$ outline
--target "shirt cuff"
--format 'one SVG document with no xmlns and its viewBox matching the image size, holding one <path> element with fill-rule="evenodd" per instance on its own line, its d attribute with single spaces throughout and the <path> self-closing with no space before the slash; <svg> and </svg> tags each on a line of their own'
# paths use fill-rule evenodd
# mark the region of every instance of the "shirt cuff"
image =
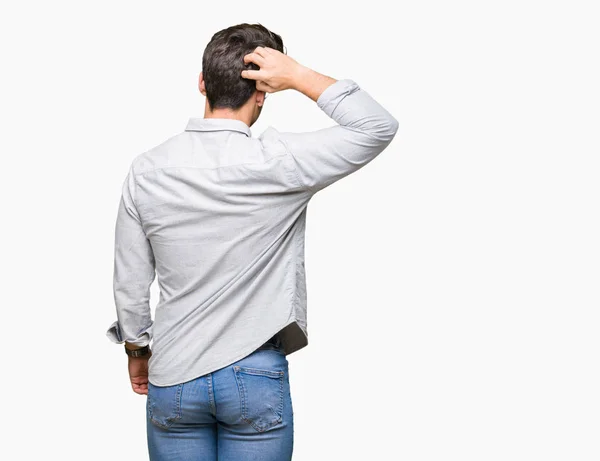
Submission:
<svg viewBox="0 0 600 461">
<path fill-rule="evenodd" d="M 357 83 L 351 79 L 341 79 L 343 80 L 338 80 L 324 90 L 317 100 L 317 106 L 321 109 L 330 117 L 331 117 L 338 104 L 347 96 L 360 89 Z"/>
<path fill-rule="evenodd" d="M 123 337 L 122 330 L 118 321 L 114 321 L 111 325 L 106 332 L 106 336 L 114 343 L 119 344 L 125 343 L 125 339 Z M 128 339 L 127 343 L 142 347 L 150 344 L 151 332 L 152 325 L 149 328 L 141 332 L 136 339 Z"/>
</svg>

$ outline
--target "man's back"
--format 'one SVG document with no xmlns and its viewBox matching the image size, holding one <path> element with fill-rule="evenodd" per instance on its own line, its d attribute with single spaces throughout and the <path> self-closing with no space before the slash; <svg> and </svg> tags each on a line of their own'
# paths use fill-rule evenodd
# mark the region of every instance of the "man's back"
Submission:
<svg viewBox="0 0 600 461">
<path fill-rule="evenodd" d="M 190 119 L 185 131 L 135 159 L 125 182 L 117 226 L 117 243 L 115 257 L 115 298 L 118 306 L 131 306 L 130 336 L 138 337 L 145 332 L 154 337 L 153 352 L 149 362 L 149 381 L 159 387 L 184 382 L 225 366 L 249 354 L 279 331 L 287 355 L 307 345 L 304 239 L 306 208 L 310 199 L 316 192 L 364 166 L 388 145 L 397 131 L 397 121 L 353 81 L 348 79 L 337 81 L 326 89 L 317 100 L 318 106 L 340 125 L 309 133 L 281 133 L 270 127 L 257 138 L 252 138 L 249 127 L 239 120 L 214 118 Z M 139 301 L 147 303 L 146 293 L 154 278 L 154 269 L 158 278 L 160 297 L 153 324 L 149 314 L 140 324 Z M 117 342 L 125 337 L 119 329 L 126 325 L 128 308 L 124 309 L 108 333 Z"/>
<path fill-rule="evenodd" d="M 132 166 L 135 177 L 135 200 L 145 234 L 152 246 L 161 296 L 156 309 L 153 352 L 149 362 L 151 383 L 165 385 L 186 381 L 223 366 L 247 355 L 295 319 L 305 328 L 304 309 L 294 312 L 294 306 L 305 306 L 303 232 L 306 207 L 310 194 L 298 185 L 292 160 L 282 144 L 267 131 L 260 139 L 250 137 L 250 129 L 240 121 L 224 119 L 192 119 L 184 132 L 137 158 Z M 304 346 L 307 341 L 301 330 L 296 326 L 283 335 L 286 352 L 290 353 Z"/>
</svg>

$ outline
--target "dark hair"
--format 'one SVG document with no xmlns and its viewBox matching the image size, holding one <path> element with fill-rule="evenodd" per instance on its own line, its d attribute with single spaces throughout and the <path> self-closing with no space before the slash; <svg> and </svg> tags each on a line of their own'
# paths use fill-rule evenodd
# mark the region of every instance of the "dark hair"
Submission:
<svg viewBox="0 0 600 461">
<path fill-rule="evenodd" d="M 244 56 L 260 46 L 273 48 L 285 53 L 281 36 L 270 31 L 260 24 L 251 24 L 243 23 L 221 30 L 213 35 L 204 52 L 202 62 L 207 98 L 211 109 L 222 108 L 238 109 L 246 103 L 256 89 L 256 81 L 240 77 L 243 69 L 260 69 L 255 63 L 245 64 L 243 60 Z"/>
</svg>

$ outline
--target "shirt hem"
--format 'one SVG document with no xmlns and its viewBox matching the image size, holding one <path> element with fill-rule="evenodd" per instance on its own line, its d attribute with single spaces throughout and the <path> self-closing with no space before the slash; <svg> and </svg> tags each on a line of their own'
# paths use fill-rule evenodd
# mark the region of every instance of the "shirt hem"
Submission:
<svg viewBox="0 0 600 461">
<path fill-rule="evenodd" d="M 293 318 L 287 321 L 274 332 L 270 334 L 259 342 L 255 343 L 247 349 L 246 349 L 241 353 L 231 359 L 221 361 L 207 367 L 206 368 L 207 371 L 194 372 L 194 376 L 190 377 L 185 377 L 180 380 L 173 382 L 160 382 L 149 376 L 149 382 L 153 385 L 159 387 L 164 387 L 176 385 L 188 382 L 210 373 L 221 369 L 233 363 L 246 357 L 256 350 L 276 333 L 280 331 L 297 320 L 294 316 Z"/>
</svg>

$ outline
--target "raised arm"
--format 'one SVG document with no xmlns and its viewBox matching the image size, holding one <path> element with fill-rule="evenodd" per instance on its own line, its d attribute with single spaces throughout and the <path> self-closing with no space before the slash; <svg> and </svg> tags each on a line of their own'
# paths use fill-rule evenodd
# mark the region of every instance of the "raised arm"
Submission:
<svg viewBox="0 0 600 461">
<path fill-rule="evenodd" d="M 279 133 L 279 137 L 294 158 L 301 186 L 314 193 L 359 169 L 371 161 L 389 145 L 398 130 L 398 122 L 386 109 L 350 79 L 336 80 L 301 65 L 290 57 L 276 50 L 260 47 L 245 57 L 245 62 L 253 62 L 259 66 L 260 70 L 244 70 L 241 77 L 257 80 L 257 91 L 275 92 L 287 89 L 295 89 L 313 100 L 338 125 L 313 132 L 297 133 Z"/>
</svg>

